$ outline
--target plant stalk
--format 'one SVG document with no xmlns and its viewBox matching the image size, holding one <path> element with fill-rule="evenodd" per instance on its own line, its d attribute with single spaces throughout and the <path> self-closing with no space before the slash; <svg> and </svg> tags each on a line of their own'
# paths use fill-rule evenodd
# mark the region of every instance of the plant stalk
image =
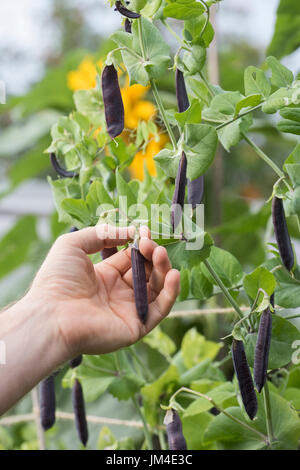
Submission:
<svg viewBox="0 0 300 470">
<path fill-rule="evenodd" d="M 284 174 L 280 169 L 264 152 L 256 145 L 254 141 L 252 141 L 245 133 L 241 133 L 244 139 L 250 145 L 260 158 L 262 158 L 274 171 L 280 178 L 284 178 Z"/>
<path fill-rule="evenodd" d="M 218 275 L 207 260 L 204 260 L 204 263 L 210 273 L 220 288 L 224 295 L 233 307 L 237 313 L 240 318 L 240 319 L 244 319 L 244 316 L 239 306 L 232 296 L 231 295 L 226 287 Z"/>
<path fill-rule="evenodd" d="M 266 382 L 263 389 L 263 394 L 265 411 L 266 417 L 266 426 L 268 435 L 268 439 L 270 448 L 272 448 L 272 443 L 274 439 L 273 429 L 272 420 L 271 410 L 270 397 L 268 385 L 268 384 L 267 380 Z"/>
<path fill-rule="evenodd" d="M 134 405 L 142 421 L 144 429 L 144 433 L 146 442 L 148 447 L 148 450 L 153 450 L 153 447 L 151 435 L 143 412 L 142 411 L 139 405 L 135 396 L 131 398 L 133 399 L 132 400 Z"/>
</svg>

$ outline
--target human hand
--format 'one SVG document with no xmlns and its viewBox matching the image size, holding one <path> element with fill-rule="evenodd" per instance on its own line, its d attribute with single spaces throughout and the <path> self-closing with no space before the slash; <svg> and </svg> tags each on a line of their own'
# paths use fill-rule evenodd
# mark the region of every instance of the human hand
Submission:
<svg viewBox="0 0 300 470">
<path fill-rule="evenodd" d="M 125 244 L 134 237 L 135 227 L 120 228 L 113 234 L 116 229 L 107 225 L 88 228 L 62 236 L 56 241 L 37 275 L 27 296 L 34 298 L 39 297 L 43 303 L 47 303 L 56 327 L 58 343 L 62 340 L 66 350 L 66 359 L 81 353 L 94 354 L 107 353 L 136 342 L 158 324 L 170 311 L 180 290 L 180 276 L 178 271 L 172 269 L 166 250 L 149 239 L 149 233 L 147 227 L 141 228 L 139 249 L 146 259 L 146 269 L 148 289 L 149 310 L 148 319 L 145 325 L 140 322 L 136 310 L 133 289 L 130 248 L 122 250 L 106 260 L 94 265 L 87 255 L 100 251 L 104 248 Z"/>
</svg>

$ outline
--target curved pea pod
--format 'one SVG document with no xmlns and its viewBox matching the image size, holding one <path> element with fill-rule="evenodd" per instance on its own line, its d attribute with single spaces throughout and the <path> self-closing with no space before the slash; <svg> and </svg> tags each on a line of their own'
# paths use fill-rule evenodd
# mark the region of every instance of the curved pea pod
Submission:
<svg viewBox="0 0 300 470">
<path fill-rule="evenodd" d="M 173 197 L 172 201 L 171 212 L 171 225 L 173 233 L 180 222 L 184 205 L 185 195 L 186 181 L 187 161 L 186 156 L 184 152 L 182 152 L 182 156 L 179 163 L 177 174 L 175 182 L 175 188 Z"/>
<path fill-rule="evenodd" d="M 113 65 L 108 65 L 103 69 L 102 76 L 102 88 L 106 122 L 107 126 L 107 131 L 111 138 L 114 138 L 121 134 L 124 128 L 124 108 L 119 84 L 117 71 Z"/>
<path fill-rule="evenodd" d="M 281 259 L 284 266 L 290 271 L 294 264 L 294 254 L 287 226 L 282 199 L 274 197 L 272 203 L 272 215 L 275 235 Z"/>
<path fill-rule="evenodd" d="M 116 1 L 115 6 L 117 11 L 122 15 L 126 17 L 131 19 L 135 19 L 140 18 L 141 15 L 138 13 L 136 13 L 128 9 L 122 5 L 121 1 Z"/>
<path fill-rule="evenodd" d="M 117 253 L 118 251 L 116 247 L 111 247 L 113 248 L 105 248 L 101 251 L 101 255 L 103 260 L 107 259 Z"/>
<path fill-rule="evenodd" d="M 147 322 L 148 312 L 148 299 L 147 286 L 145 264 L 145 260 L 144 256 L 140 253 L 139 249 L 136 243 L 134 243 L 131 248 L 131 257 L 132 269 L 133 283 L 135 303 L 138 316 L 141 322 L 144 324 Z"/>
<path fill-rule="evenodd" d="M 244 348 L 243 342 L 235 339 L 233 339 L 232 346 L 232 354 L 234 367 L 235 371 L 238 381 L 242 399 L 245 409 L 250 419 L 253 420 L 256 415 L 258 406 L 257 399 L 251 374 L 248 364 Z"/>
<path fill-rule="evenodd" d="M 275 293 L 273 293 L 270 297 L 270 303 L 274 309 L 275 305 Z"/>
<path fill-rule="evenodd" d="M 178 109 L 180 113 L 186 111 L 190 105 L 186 89 L 185 83 L 184 76 L 183 72 L 178 69 L 176 69 L 175 79 L 176 81 L 176 95 L 177 99 Z"/>
<path fill-rule="evenodd" d="M 40 415 L 41 422 L 42 428 L 46 431 L 52 427 L 55 423 L 56 401 L 55 390 L 55 386 L 54 373 L 40 383 L 39 389 Z"/>
<path fill-rule="evenodd" d="M 200 177 L 192 181 L 188 181 L 188 203 L 191 204 L 193 209 L 199 204 L 202 202 L 204 194 L 204 175 L 201 175 Z"/>
<path fill-rule="evenodd" d="M 76 177 L 79 175 L 75 172 L 69 171 L 63 168 L 62 168 L 57 159 L 56 155 L 53 153 L 51 153 L 50 156 L 50 160 L 53 168 L 56 172 L 59 175 L 66 178 L 71 178 Z"/>
<path fill-rule="evenodd" d="M 88 440 L 88 429 L 85 410 L 85 406 L 83 392 L 81 384 L 78 379 L 76 379 L 73 386 L 72 391 L 72 397 L 73 409 L 75 417 L 75 423 L 79 439 L 85 447 Z"/>
<path fill-rule="evenodd" d="M 187 450 L 187 446 L 185 438 L 182 431 L 182 424 L 179 416 L 176 410 L 172 409 L 168 409 L 166 413 L 164 420 L 164 424 L 166 425 L 166 429 L 167 433 L 169 450 Z"/>
<path fill-rule="evenodd" d="M 129 19 L 127 18 L 126 18 L 124 26 L 125 30 L 125 32 L 126 32 L 131 34 L 132 32 L 132 25 Z"/>
<path fill-rule="evenodd" d="M 83 355 L 80 355 L 78 356 L 73 359 L 69 361 L 69 364 L 71 368 L 75 368 L 79 366 L 82 362 L 83 357 L 81 356 Z"/>
<path fill-rule="evenodd" d="M 256 387 L 259 393 L 260 393 L 265 384 L 267 377 L 268 361 L 271 341 L 272 325 L 272 316 L 271 312 L 268 307 L 261 315 L 258 333 L 256 345 L 255 349 L 254 370 L 254 379 Z"/>
</svg>

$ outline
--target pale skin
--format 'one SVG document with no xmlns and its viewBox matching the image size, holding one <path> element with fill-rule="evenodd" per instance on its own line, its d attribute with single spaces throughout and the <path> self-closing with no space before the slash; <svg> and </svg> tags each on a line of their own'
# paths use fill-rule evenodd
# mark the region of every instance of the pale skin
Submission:
<svg viewBox="0 0 300 470">
<path fill-rule="evenodd" d="M 113 228 L 105 225 L 85 229 L 62 236 L 55 242 L 26 295 L 14 305 L 0 314 L 0 340 L 4 342 L 6 347 L 6 365 L 0 365 L 0 415 L 9 409 L 38 383 L 62 364 L 80 354 L 105 354 L 133 344 L 152 330 L 170 311 L 180 290 L 180 273 L 172 267 L 165 248 L 158 245 L 150 239 L 148 229 L 141 227 L 139 247 L 147 261 L 146 270 L 148 285 L 149 315 L 145 326 L 140 322 L 135 308 L 130 254 L 130 248 L 124 249 L 101 263 L 93 265 L 87 255 L 101 251 L 104 247 L 123 246 L 134 237 L 135 227 L 119 228 L 116 235 L 112 233 Z"/>
</svg>

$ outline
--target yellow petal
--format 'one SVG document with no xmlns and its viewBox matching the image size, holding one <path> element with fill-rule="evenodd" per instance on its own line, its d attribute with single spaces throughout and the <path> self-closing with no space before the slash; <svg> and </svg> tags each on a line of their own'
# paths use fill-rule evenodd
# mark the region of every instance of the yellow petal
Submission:
<svg viewBox="0 0 300 470">
<path fill-rule="evenodd" d="M 141 120 L 148 121 L 155 115 L 157 110 L 156 109 L 155 105 L 151 102 L 147 101 L 142 101 L 137 102 L 133 108 L 132 111 L 133 114 L 139 122 Z"/>
</svg>

